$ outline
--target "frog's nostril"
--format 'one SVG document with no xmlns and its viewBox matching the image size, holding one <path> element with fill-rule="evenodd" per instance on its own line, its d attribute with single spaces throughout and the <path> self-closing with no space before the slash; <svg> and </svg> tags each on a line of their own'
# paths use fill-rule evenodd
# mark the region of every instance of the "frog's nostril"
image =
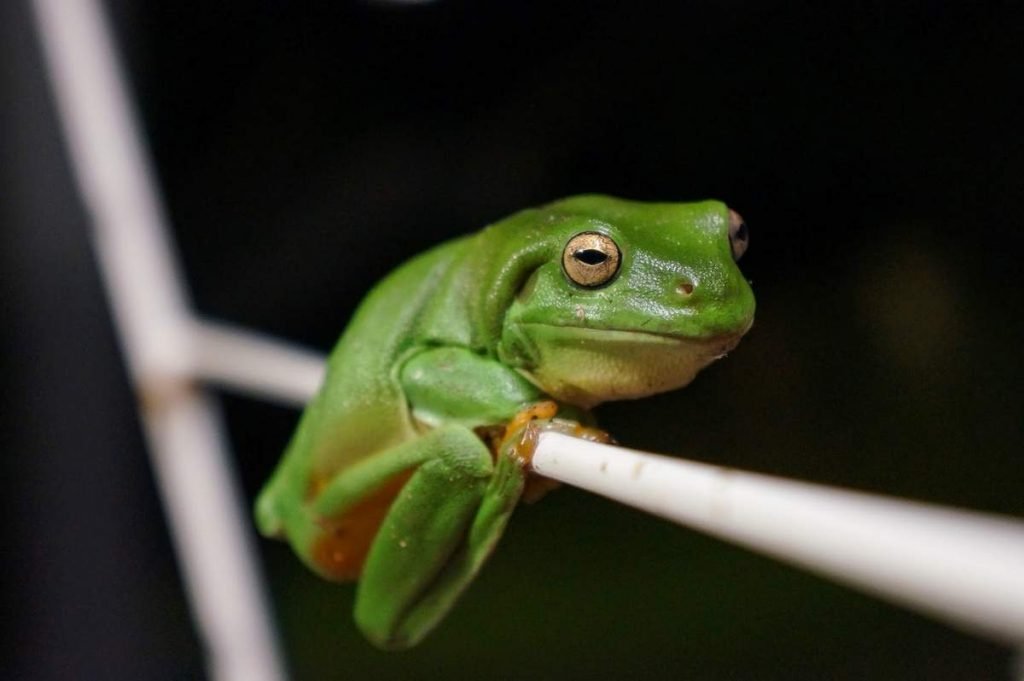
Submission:
<svg viewBox="0 0 1024 681">
<path fill-rule="evenodd" d="M 676 287 L 676 292 L 680 295 L 684 297 L 688 297 L 693 293 L 694 289 L 694 284 L 688 279 L 682 279 Z"/>
</svg>

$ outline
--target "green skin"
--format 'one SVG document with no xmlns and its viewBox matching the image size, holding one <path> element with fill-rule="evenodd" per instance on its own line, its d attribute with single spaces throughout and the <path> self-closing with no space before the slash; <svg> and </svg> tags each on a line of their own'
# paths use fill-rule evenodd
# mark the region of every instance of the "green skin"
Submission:
<svg viewBox="0 0 1024 681">
<path fill-rule="evenodd" d="M 590 423 L 588 409 L 605 400 L 636 398 L 685 386 L 702 367 L 730 351 L 752 324 L 755 304 L 751 289 L 735 263 L 730 237 L 730 212 L 723 203 L 641 203 L 600 196 L 581 196 L 522 211 L 477 233 L 442 244 L 398 267 L 368 294 L 331 355 L 324 385 L 306 410 L 285 455 L 256 502 L 256 518 L 262 534 L 286 537 L 304 563 L 329 578 L 313 553 L 329 519 L 336 519 L 403 471 L 412 474 L 391 503 L 361 568 L 354 617 L 368 638 L 383 649 L 412 647 L 442 619 L 491 553 L 523 491 L 527 470 L 506 443 L 495 457 L 473 428 L 506 423 L 527 406 L 548 399 L 559 403 L 559 417 Z M 622 253 L 618 272 L 607 284 L 590 289 L 574 283 L 561 261 L 568 241 L 584 231 L 611 236 Z"/>
</svg>

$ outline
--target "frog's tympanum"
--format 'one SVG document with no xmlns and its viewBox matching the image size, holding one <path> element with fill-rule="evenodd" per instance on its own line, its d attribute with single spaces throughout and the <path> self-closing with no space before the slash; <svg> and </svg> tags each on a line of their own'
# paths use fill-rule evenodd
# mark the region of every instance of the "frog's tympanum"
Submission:
<svg viewBox="0 0 1024 681">
<path fill-rule="evenodd" d="M 599 439 L 588 410 L 603 401 L 637 398 L 686 386 L 700 369 L 730 351 L 753 324 L 754 297 L 736 262 L 747 247 L 747 228 L 738 214 L 721 203 L 640 203 L 603 196 L 578 196 L 520 212 L 474 234 L 442 244 L 405 263 L 381 281 L 362 302 L 331 355 L 325 382 L 306 410 L 282 460 L 256 502 L 257 525 L 263 534 L 287 539 L 302 560 L 323 577 L 340 581 L 358 580 L 354 619 L 372 642 L 387 649 L 413 646 L 440 621 L 492 552 L 516 504 L 537 482 L 529 472 L 529 442 L 546 427 Z"/>
</svg>

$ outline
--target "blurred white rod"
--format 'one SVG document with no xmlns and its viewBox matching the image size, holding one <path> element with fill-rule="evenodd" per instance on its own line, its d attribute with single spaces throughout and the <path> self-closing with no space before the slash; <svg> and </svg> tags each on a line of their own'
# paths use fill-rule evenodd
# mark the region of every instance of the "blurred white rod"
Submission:
<svg viewBox="0 0 1024 681">
<path fill-rule="evenodd" d="M 855 492 L 597 444 L 555 433 L 542 434 L 532 463 L 536 472 L 799 566 L 968 630 L 1017 647 L 1024 643 L 1024 521 Z"/>
<path fill-rule="evenodd" d="M 92 237 L 140 406 L 151 459 L 192 608 L 207 654 L 210 677 L 218 681 L 276 681 L 286 677 L 255 560 L 250 521 L 236 487 L 222 435 L 221 417 L 191 383 L 191 327 L 186 295 L 167 235 L 167 222 L 114 52 L 109 29 L 96 0 L 33 0 L 32 4 L 50 80 L 79 189 L 93 222 Z"/>
<path fill-rule="evenodd" d="M 320 386 L 326 363 L 322 354 L 263 335 L 220 323 L 204 320 L 193 325 L 193 372 L 197 377 L 240 392 L 302 409 Z"/>
</svg>

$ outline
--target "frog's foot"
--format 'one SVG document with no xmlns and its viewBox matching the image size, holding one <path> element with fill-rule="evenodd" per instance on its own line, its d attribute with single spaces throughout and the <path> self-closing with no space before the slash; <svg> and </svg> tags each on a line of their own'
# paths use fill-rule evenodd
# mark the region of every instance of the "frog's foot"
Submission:
<svg viewBox="0 0 1024 681">
<path fill-rule="evenodd" d="M 510 457 L 522 468 L 529 469 L 541 432 L 554 431 L 595 442 L 606 443 L 615 442 L 609 433 L 595 427 L 584 425 L 576 421 L 556 418 L 559 408 L 556 402 L 548 400 L 533 404 L 520 411 L 503 427 L 499 426 L 478 429 L 478 433 L 488 445 L 496 459 L 503 454 Z M 522 500 L 527 503 L 533 503 L 560 485 L 557 481 L 538 475 L 530 471 L 526 480 Z"/>
<path fill-rule="evenodd" d="M 480 427 L 474 430 L 488 447 L 496 462 L 503 454 L 509 456 L 522 468 L 527 467 L 535 449 L 538 430 L 538 419 L 543 423 L 550 423 L 560 408 L 555 401 L 547 400 L 529 405 L 521 410 L 504 425 L 498 424 Z"/>
<path fill-rule="evenodd" d="M 511 439 L 515 437 L 518 431 L 526 426 L 539 419 L 550 421 L 557 414 L 559 407 L 556 402 L 549 400 L 545 400 L 531 405 L 518 412 L 505 426 L 503 439 L 501 446 L 507 445 Z"/>
<path fill-rule="evenodd" d="M 476 427 L 474 431 L 490 450 L 493 458 L 496 462 L 503 451 L 508 452 L 523 468 L 528 464 L 533 452 L 531 443 L 535 445 L 535 436 L 528 432 L 538 418 L 549 422 L 558 411 L 558 405 L 553 401 L 547 400 L 530 405 L 519 412 L 505 424 L 495 424 Z"/>
<path fill-rule="evenodd" d="M 531 462 L 536 446 L 540 432 L 558 432 L 590 441 L 605 444 L 612 444 L 616 442 L 608 432 L 593 426 L 587 426 L 575 421 L 556 419 L 543 423 L 531 423 L 526 428 L 534 430 L 535 434 L 531 440 L 529 455 Z M 529 504 L 536 502 L 550 491 L 560 486 L 559 482 L 535 473 L 531 470 L 528 474 L 522 496 L 523 502 Z"/>
</svg>

